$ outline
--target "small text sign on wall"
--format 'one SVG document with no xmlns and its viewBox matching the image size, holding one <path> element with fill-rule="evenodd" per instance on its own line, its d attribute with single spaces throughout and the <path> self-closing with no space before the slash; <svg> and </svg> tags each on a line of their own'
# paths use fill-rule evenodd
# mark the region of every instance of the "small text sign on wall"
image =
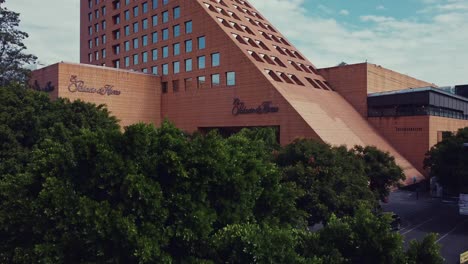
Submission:
<svg viewBox="0 0 468 264">
<path fill-rule="evenodd" d="M 122 91 L 116 90 L 114 90 L 114 86 L 110 85 L 107 84 L 102 87 L 99 88 L 91 87 L 86 86 L 85 82 L 81 80 L 80 81 L 76 75 L 72 75 L 70 79 L 70 83 L 68 87 L 68 90 L 72 93 L 78 92 L 83 93 L 92 93 L 101 95 L 105 95 L 109 96 L 114 95 L 120 95 Z"/>
<path fill-rule="evenodd" d="M 271 101 L 266 101 L 259 105 L 259 106 L 252 108 L 247 107 L 244 102 L 242 102 L 239 98 L 235 98 L 233 104 L 232 113 L 234 116 L 248 114 L 262 114 L 275 113 L 279 112 L 279 107 L 277 107 L 273 106 Z"/>
</svg>

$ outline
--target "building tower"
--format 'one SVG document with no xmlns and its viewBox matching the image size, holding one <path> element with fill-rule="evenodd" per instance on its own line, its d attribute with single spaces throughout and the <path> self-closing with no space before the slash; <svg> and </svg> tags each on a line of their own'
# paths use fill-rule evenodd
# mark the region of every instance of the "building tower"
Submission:
<svg viewBox="0 0 468 264">
<path fill-rule="evenodd" d="M 81 63 L 134 70 L 161 76 L 161 96 L 153 103 L 161 105 L 162 117 L 166 117 L 184 130 L 191 131 L 215 128 L 228 128 L 270 126 L 279 127 L 281 144 L 285 144 L 299 137 L 315 138 L 334 145 L 373 145 L 392 154 L 405 171 L 409 182 L 415 177 L 422 178 L 422 174 L 375 130 L 360 113 L 321 76 L 314 65 L 302 54 L 269 22 L 247 1 L 236 0 L 81 0 Z"/>
</svg>

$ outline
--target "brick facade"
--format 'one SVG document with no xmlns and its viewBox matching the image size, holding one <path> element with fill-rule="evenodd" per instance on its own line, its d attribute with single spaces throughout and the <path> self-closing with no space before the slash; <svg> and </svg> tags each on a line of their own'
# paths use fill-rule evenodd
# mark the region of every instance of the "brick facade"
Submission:
<svg viewBox="0 0 468 264">
<path fill-rule="evenodd" d="M 413 177 L 423 178 L 417 157 L 421 152 L 414 154 L 402 148 L 398 138 L 391 136 L 392 125 L 367 120 L 367 92 L 406 88 L 427 83 L 369 64 L 364 64 L 319 70 L 308 60 L 252 6 L 247 1 L 233 0 L 208 1 L 196 0 L 189 1 L 169 0 L 112 1 L 81 0 L 81 65 L 61 63 L 34 72 L 33 79 L 41 83 L 53 82 L 57 89 L 51 93 L 51 98 L 64 97 L 74 100 L 79 99 L 98 104 L 106 104 L 111 112 L 120 119 L 123 126 L 139 122 L 159 124 L 165 117 L 185 131 L 194 131 L 206 128 L 274 126 L 279 128 L 281 144 L 286 144 L 297 138 L 314 138 L 335 145 L 372 145 L 391 153 L 405 172 L 410 184 Z M 122 92 L 118 95 L 98 95 L 94 93 L 71 92 L 69 86 L 78 80 L 83 81 L 88 87 L 101 88 L 109 85 Z M 443 128 L 445 121 L 432 121 L 426 130 Z M 250 114 L 240 114 L 234 103 L 237 98 L 238 105 L 242 102 Z M 153 34 L 158 34 L 157 41 L 153 41 Z M 199 58 L 204 58 L 201 66 L 198 62 Z M 167 32 L 167 38 L 163 38 L 163 32 Z M 191 67 L 185 67 L 190 59 Z M 154 49 L 158 56 L 153 59 Z"/>
</svg>

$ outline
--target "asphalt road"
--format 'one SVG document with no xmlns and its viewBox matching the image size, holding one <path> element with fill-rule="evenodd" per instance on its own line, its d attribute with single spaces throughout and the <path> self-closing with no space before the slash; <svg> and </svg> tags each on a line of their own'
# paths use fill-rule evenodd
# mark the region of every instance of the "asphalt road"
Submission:
<svg viewBox="0 0 468 264">
<path fill-rule="evenodd" d="M 447 263 L 452 264 L 459 263 L 459 258 L 461 253 L 468 251 L 468 216 L 460 216 L 458 213 L 458 205 L 454 203 L 447 203 L 438 198 L 431 198 L 427 194 L 419 195 L 418 200 L 414 192 L 404 191 L 398 191 L 391 194 L 390 199 L 388 204 L 381 205 L 385 211 L 391 211 L 399 215 L 402 221 L 400 233 L 405 237 L 405 247 L 413 239 L 421 240 L 429 233 L 438 233 L 438 241 L 441 245 L 441 252 Z"/>
</svg>

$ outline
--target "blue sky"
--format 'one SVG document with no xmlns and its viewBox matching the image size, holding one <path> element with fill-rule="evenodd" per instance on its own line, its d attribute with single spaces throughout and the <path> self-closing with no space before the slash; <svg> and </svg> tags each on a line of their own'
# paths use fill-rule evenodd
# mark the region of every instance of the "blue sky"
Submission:
<svg viewBox="0 0 468 264">
<path fill-rule="evenodd" d="M 319 68 L 334 66 L 343 61 L 349 63 L 369 62 L 440 85 L 450 85 L 468 83 L 468 0 L 292 0 L 250 0 L 250 2 L 304 54 Z M 22 14 L 21 28 L 31 35 L 26 42 L 31 52 L 37 55 L 43 64 L 50 64 L 59 61 L 79 62 L 79 0 L 7 0 L 6 6 Z"/>
</svg>

